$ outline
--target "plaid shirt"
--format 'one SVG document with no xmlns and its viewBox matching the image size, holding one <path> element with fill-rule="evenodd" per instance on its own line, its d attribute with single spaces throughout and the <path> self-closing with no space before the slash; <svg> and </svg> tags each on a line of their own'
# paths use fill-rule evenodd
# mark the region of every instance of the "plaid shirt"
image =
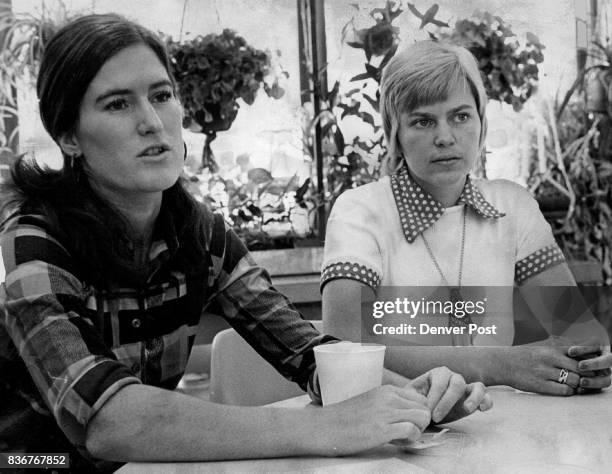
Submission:
<svg viewBox="0 0 612 474">
<path fill-rule="evenodd" d="M 0 241 L 7 278 L 0 291 L 0 451 L 60 452 L 74 448 L 86 458 L 85 439 L 87 423 L 107 400 L 127 384 L 143 383 L 173 390 L 183 375 L 204 307 L 221 315 L 267 360 L 282 374 L 312 393 L 315 363 L 312 347 L 334 339 L 321 335 L 292 308 L 288 300 L 273 288 L 267 272 L 257 266 L 241 241 L 224 223 L 222 216 L 209 214 L 207 272 L 197 277 L 185 277 L 191 273 L 172 264 L 172 256 L 178 247 L 171 216 L 162 209 L 154 234 L 154 242 L 150 251 L 147 283 L 143 289 L 121 288 L 115 291 L 100 291 L 78 278 L 72 258 L 60 241 L 50 234 L 44 217 L 31 215 L 16 216 L 6 223 Z"/>
</svg>

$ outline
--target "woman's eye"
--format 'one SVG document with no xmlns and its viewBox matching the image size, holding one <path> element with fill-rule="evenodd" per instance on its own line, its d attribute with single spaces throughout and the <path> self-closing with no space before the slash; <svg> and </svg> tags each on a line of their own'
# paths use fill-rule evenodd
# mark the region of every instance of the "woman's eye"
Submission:
<svg viewBox="0 0 612 474">
<path fill-rule="evenodd" d="M 456 114 L 455 119 L 457 122 L 461 123 L 465 122 L 469 119 L 470 115 L 467 113 L 462 113 L 464 112 Z"/>
<path fill-rule="evenodd" d="M 432 126 L 433 124 L 433 120 L 429 119 L 419 119 L 414 122 L 414 125 L 418 128 L 427 128 Z"/>
<path fill-rule="evenodd" d="M 105 106 L 105 110 L 113 111 L 117 111 L 122 110 L 128 107 L 129 105 L 127 100 L 125 99 L 114 99 Z"/>
<path fill-rule="evenodd" d="M 173 99 L 174 95 L 171 91 L 162 91 L 155 94 L 154 94 L 153 98 L 153 102 L 160 103 L 164 103 L 169 101 Z"/>
</svg>

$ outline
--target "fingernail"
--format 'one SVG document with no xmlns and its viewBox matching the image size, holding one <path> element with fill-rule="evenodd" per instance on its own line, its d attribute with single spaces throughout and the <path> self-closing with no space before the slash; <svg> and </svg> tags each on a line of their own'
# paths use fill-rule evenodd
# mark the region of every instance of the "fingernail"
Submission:
<svg viewBox="0 0 612 474">
<path fill-rule="evenodd" d="M 475 409 L 475 405 L 471 402 L 468 402 L 467 404 L 466 402 L 464 406 L 467 411 L 471 413 Z"/>
<path fill-rule="evenodd" d="M 440 412 L 436 410 L 434 410 L 434 412 L 432 414 L 432 421 L 436 422 L 440 421 Z"/>
<path fill-rule="evenodd" d="M 571 357 L 574 356 L 574 355 L 576 351 L 572 348 L 571 347 L 568 351 L 568 355 Z"/>
</svg>

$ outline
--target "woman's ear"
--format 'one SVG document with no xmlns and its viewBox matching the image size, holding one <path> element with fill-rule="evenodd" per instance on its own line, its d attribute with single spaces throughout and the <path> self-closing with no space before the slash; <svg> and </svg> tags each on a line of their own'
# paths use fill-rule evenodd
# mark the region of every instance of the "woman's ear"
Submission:
<svg viewBox="0 0 612 474">
<path fill-rule="evenodd" d="M 78 156 L 83 154 L 82 150 L 76 137 L 73 132 L 68 132 L 63 135 L 59 138 L 58 143 L 62 151 L 65 155 L 72 156 Z"/>
</svg>

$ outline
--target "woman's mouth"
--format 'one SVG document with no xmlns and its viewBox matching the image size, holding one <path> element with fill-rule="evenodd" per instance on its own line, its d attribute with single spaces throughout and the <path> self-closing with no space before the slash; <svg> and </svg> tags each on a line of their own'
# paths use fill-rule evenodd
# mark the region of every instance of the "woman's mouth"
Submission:
<svg viewBox="0 0 612 474">
<path fill-rule="evenodd" d="M 432 163 L 441 164 L 451 164 L 461 160 L 461 158 L 457 156 L 445 156 L 447 157 L 442 157 L 436 158 L 432 160 Z"/>
<path fill-rule="evenodd" d="M 141 152 L 138 156 L 147 157 L 156 157 L 169 150 L 171 150 L 169 146 L 165 144 L 158 144 L 160 145 L 155 145 L 148 147 Z"/>
</svg>

